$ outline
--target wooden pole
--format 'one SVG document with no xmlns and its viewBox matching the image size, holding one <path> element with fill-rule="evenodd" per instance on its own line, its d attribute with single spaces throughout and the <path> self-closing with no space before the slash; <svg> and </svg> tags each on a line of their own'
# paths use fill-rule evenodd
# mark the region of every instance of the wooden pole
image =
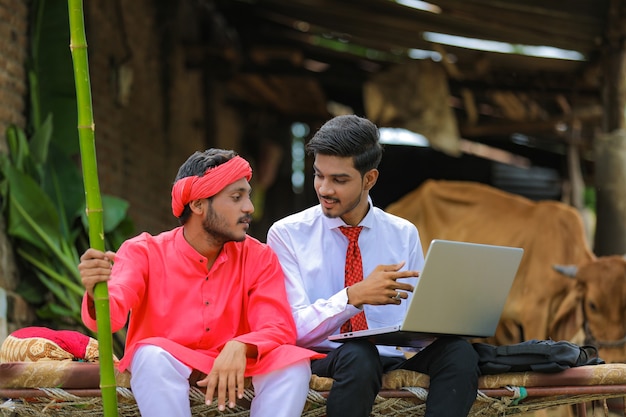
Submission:
<svg viewBox="0 0 626 417">
<path fill-rule="evenodd" d="M 603 58 L 604 77 L 603 104 L 604 109 L 603 132 L 594 137 L 596 206 L 596 215 L 597 219 L 595 236 L 594 251 L 596 255 L 601 256 L 626 253 L 626 102 L 626 30 L 623 23 L 626 18 L 626 6 L 622 0 L 611 0 Z"/>
</svg>

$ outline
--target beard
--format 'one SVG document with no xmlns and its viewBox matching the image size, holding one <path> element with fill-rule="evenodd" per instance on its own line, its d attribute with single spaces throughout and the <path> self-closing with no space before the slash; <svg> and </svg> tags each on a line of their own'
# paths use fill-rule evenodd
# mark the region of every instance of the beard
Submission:
<svg viewBox="0 0 626 417">
<path fill-rule="evenodd" d="M 211 202 L 209 202 L 209 208 L 202 223 L 203 228 L 205 231 L 216 244 L 224 244 L 231 241 L 241 241 L 245 240 L 245 232 L 243 236 L 234 234 L 230 229 L 226 220 L 212 209 Z"/>
<path fill-rule="evenodd" d="M 344 204 L 340 200 L 333 198 L 328 198 L 333 200 L 341 206 L 339 210 L 337 207 L 333 207 L 332 209 L 328 210 L 322 206 L 322 210 L 324 215 L 329 218 L 337 218 L 341 217 L 355 209 L 360 203 L 362 199 L 362 195 L 360 193 L 356 198 Z M 323 196 L 318 195 L 318 199 L 320 199 L 320 203 Z"/>
</svg>

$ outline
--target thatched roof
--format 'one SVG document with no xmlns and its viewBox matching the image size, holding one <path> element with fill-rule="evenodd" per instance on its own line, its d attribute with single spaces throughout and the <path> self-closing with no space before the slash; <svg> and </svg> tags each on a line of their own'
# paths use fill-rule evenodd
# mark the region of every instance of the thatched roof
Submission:
<svg viewBox="0 0 626 417">
<path fill-rule="evenodd" d="M 213 2 L 201 2 L 198 11 L 204 31 L 199 42 L 191 42 L 188 59 L 192 65 L 207 66 L 230 83 L 234 99 L 253 107 L 264 107 L 295 120 L 318 122 L 329 118 L 329 102 L 347 106 L 355 112 L 373 118 L 382 126 L 424 127 L 431 135 L 446 137 L 452 135 L 522 152 L 511 137 L 527 134 L 525 147 L 560 152 L 565 143 L 575 137 L 581 139 L 583 157 L 595 133 L 602 126 L 604 70 L 611 51 L 623 47 L 624 2 L 616 0 L 432 0 L 433 12 L 410 8 L 389 0 L 217 0 Z M 434 33 L 512 44 L 519 52 L 524 46 L 551 47 L 576 52 L 578 59 L 558 59 L 487 51 L 448 45 Z M 434 57 L 435 67 L 409 57 L 417 51 Z M 421 86 L 409 80 L 422 80 Z"/>
</svg>

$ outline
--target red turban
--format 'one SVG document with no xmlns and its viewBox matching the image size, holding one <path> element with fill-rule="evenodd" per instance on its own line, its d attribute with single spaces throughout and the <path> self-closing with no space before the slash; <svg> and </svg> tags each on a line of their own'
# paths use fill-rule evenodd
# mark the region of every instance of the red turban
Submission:
<svg viewBox="0 0 626 417">
<path fill-rule="evenodd" d="M 172 191 L 172 211 L 175 217 L 179 217 L 182 213 L 185 205 L 192 201 L 197 199 L 208 198 L 218 193 L 228 185 L 244 177 L 250 182 L 252 175 L 252 170 L 248 162 L 240 156 L 236 156 L 228 161 L 215 167 L 208 168 L 203 176 L 191 176 L 179 179 L 173 186 Z"/>
</svg>

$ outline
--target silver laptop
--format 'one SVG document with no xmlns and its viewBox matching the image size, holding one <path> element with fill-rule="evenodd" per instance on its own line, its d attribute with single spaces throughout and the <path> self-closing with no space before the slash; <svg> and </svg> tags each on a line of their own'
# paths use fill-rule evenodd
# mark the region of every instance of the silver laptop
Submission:
<svg viewBox="0 0 626 417">
<path fill-rule="evenodd" d="M 422 347 L 430 343 L 437 337 L 452 335 L 469 338 L 494 336 L 497 326 L 523 254 L 522 248 L 471 243 L 436 239 L 432 241 L 426 255 L 424 266 L 410 301 L 406 314 L 402 323 L 395 326 L 330 335 L 329 340 L 339 342 L 365 338 L 376 344 L 406 347 Z"/>
</svg>

